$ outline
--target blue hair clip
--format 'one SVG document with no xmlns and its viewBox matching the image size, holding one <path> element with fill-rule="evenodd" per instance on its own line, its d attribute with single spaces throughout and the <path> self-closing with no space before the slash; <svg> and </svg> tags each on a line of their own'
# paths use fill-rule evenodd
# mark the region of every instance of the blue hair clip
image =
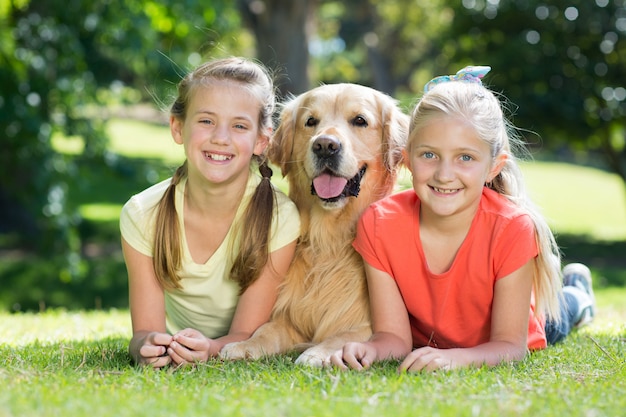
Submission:
<svg viewBox="0 0 626 417">
<path fill-rule="evenodd" d="M 428 92 L 438 84 L 451 81 L 457 81 L 474 82 L 482 85 L 481 79 L 492 69 L 488 66 L 468 66 L 458 71 L 455 75 L 447 75 L 435 77 L 424 86 L 424 92 Z"/>
</svg>

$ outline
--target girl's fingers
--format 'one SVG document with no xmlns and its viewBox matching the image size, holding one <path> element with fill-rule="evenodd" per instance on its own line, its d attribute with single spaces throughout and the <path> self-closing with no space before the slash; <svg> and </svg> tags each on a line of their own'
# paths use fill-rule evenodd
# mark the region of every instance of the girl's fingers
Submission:
<svg viewBox="0 0 626 417">
<path fill-rule="evenodd" d="M 174 336 L 172 343 L 171 342 L 170 347 L 176 346 L 177 344 L 191 351 L 199 353 L 195 357 L 194 355 L 194 359 L 199 360 L 206 360 L 210 355 L 210 351 L 212 340 L 205 337 L 198 332 L 193 334 L 192 336 L 187 336 L 180 333 Z"/>
<path fill-rule="evenodd" d="M 165 355 L 167 356 L 162 356 L 151 358 L 145 358 L 143 359 L 142 364 L 146 365 L 147 366 L 151 366 L 152 368 L 159 369 L 166 366 L 170 364 L 172 360 L 169 356 Z"/>
<path fill-rule="evenodd" d="M 177 343 L 191 350 L 197 351 L 198 350 L 206 349 L 206 340 L 203 338 L 192 337 L 181 335 L 180 334 L 175 336 L 174 341 L 170 344 L 172 345 Z"/>
<path fill-rule="evenodd" d="M 344 351 L 340 350 L 330 356 L 330 363 L 334 366 L 342 370 L 347 370 L 348 368 L 343 358 L 343 352 Z"/>
<path fill-rule="evenodd" d="M 452 367 L 451 360 L 446 355 L 446 353 L 439 350 L 427 347 L 427 348 L 416 349 L 412 352 L 404 359 L 399 368 L 399 372 L 406 371 L 414 372 L 425 371 L 432 372 L 438 370 L 450 370 Z"/>
<path fill-rule="evenodd" d="M 139 351 L 140 356 L 144 358 L 150 359 L 158 357 L 165 355 L 167 351 L 165 346 L 147 345 L 142 345 Z"/>
<path fill-rule="evenodd" d="M 167 346 L 171 343 L 172 339 L 172 336 L 166 333 L 160 333 L 154 332 L 149 335 L 147 339 L 147 342 L 153 345 L 163 346 Z"/>
</svg>

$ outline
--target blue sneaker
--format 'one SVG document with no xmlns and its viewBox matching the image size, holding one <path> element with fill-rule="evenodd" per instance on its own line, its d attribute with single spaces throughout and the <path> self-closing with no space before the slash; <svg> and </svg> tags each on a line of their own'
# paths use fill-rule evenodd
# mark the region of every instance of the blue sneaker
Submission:
<svg viewBox="0 0 626 417">
<path fill-rule="evenodd" d="M 589 268 L 583 264 L 579 263 L 573 263 L 566 265 L 563 269 L 563 291 L 571 294 L 578 300 L 578 313 L 574 321 L 576 327 L 580 327 L 592 321 L 596 314 L 595 297 L 593 291 L 591 274 Z"/>
</svg>

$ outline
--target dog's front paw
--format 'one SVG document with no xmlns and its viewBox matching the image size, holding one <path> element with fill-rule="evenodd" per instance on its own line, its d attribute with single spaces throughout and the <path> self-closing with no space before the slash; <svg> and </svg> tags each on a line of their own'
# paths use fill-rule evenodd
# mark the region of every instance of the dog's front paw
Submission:
<svg viewBox="0 0 626 417">
<path fill-rule="evenodd" d="M 256 360 L 264 356 L 263 352 L 260 347 L 253 343 L 249 343 L 248 341 L 243 341 L 239 342 L 235 342 L 227 344 L 222 348 L 219 354 L 220 358 L 224 360 L 238 360 L 245 359 Z"/>
<path fill-rule="evenodd" d="M 297 358 L 295 362 L 297 365 L 301 365 L 320 368 L 329 366 L 331 362 L 330 363 L 330 358 L 331 354 L 323 349 L 317 349 L 314 347 L 306 350 Z"/>
</svg>

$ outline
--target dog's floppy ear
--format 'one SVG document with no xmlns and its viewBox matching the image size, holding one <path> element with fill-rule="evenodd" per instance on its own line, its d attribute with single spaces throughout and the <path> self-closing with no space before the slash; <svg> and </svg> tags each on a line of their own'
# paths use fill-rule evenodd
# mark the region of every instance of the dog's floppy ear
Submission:
<svg viewBox="0 0 626 417">
<path fill-rule="evenodd" d="M 282 175 L 285 176 L 289 171 L 293 158 L 294 139 L 295 129 L 295 115 L 298 106 L 296 98 L 291 97 L 288 102 L 283 104 L 277 128 L 273 136 L 268 152 L 268 156 L 270 161 L 281 168 Z"/>
<path fill-rule="evenodd" d="M 383 96 L 381 100 L 383 127 L 383 153 L 385 166 L 390 172 L 394 172 L 401 164 L 405 163 L 404 158 L 404 151 L 407 140 L 409 124 L 409 116 L 402 112 L 397 103 L 394 99 L 388 96 Z"/>
</svg>

